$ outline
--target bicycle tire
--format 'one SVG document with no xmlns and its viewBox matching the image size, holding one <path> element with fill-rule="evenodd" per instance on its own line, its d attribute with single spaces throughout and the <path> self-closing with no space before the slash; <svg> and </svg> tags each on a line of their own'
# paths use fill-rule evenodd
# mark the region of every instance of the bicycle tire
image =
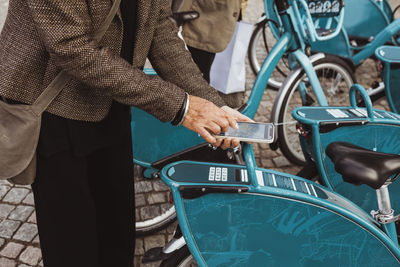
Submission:
<svg viewBox="0 0 400 267">
<path fill-rule="evenodd" d="M 136 206 L 136 214 L 139 214 L 139 218 L 136 218 L 135 227 L 135 231 L 137 236 L 142 236 L 149 235 L 167 227 L 167 226 L 176 221 L 177 217 L 176 216 L 175 208 L 173 204 L 168 204 L 167 208 L 163 209 L 160 206 L 155 209 L 159 211 L 155 216 L 150 218 L 146 217 L 145 219 L 141 220 L 141 210 L 139 209 L 152 207 L 147 201 L 143 207 Z M 135 164 L 135 182 L 143 180 L 144 181 L 152 183 L 152 187 L 154 187 L 154 183 L 158 183 L 161 178 L 151 178 L 153 179 L 144 178 L 142 174 L 143 171 L 141 167 Z M 145 193 L 147 197 L 153 193 L 149 192 Z M 163 194 L 168 195 L 170 194 L 166 191 L 164 191 Z M 158 203 L 157 205 L 165 205 L 165 203 Z M 158 191 L 157 194 L 161 194 Z M 135 204 L 138 205 L 137 201 Z"/>
<path fill-rule="evenodd" d="M 278 145 L 283 155 L 292 163 L 300 166 L 305 164 L 305 160 L 301 148 L 297 132 L 295 129 L 295 124 L 285 124 L 291 120 L 294 120 L 291 115 L 293 109 L 302 105 L 318 105 L 316 102 L 312 103 L 304 103 L 299 99 L 297 87 L 298 87 L 301 81 L 305 81 L 306 76 L 304 70 L 300 70 L 294 79 L 290 74 L 287 79 L 294 81 L 281 88 L 282 92 L 287 92 L 282 94 L 283 98 L 282 106 L 279 111 L 277 131 L 278 137 Z M 349 105 L 349 99 L 348 94 L 350 87 L 357 81 L 350 66 L 344 61 L 338 57 L 329 55 L 314 62 L 313 66 L 317 73 L 329 105 L 338 106 Z M 333 78 L 335 73 L 342 75 L 341 81 L 344 81 L 345 85 L 341 82 L 334 92 L 326 93 L 333 88 L 326 89 L 326 83 L 321 81 L 321 73 L 331 77 L 324 77 L 327 78 Z M 309 97 L 312 97 L 313 93 L 311 89 Z"/>
<path fill-rule="evenodd" d="M 253 73 L 257 75 L 261 67 L 261 64 L 265 59 L 273 45 L 274 44 L 268 45 L 268 40 L 275 39 L 269 28 L 268 20 L 264 18 L 264 20 L 258 23 L 254 29 L 251 36 L 247 53 L 248 55 L 249 64 Z M 268 85 L 271 89 L 275 90 L 279 90 L 282 84 L 282 82 L 290 71 L 285 61 L 281 59 L 281 61 L 273 72 L 272 77 L 277 77 L 268 79 Z"/>
<path fill-rule="evenodd" d="M 193 267 L 198 266 L 195 262 L 193 256 L 191 255 L 187 245 L 185 245 L 176 252 L 170 257 L 166 259 L 161 262 L 160 267 Z"/>
</svg>

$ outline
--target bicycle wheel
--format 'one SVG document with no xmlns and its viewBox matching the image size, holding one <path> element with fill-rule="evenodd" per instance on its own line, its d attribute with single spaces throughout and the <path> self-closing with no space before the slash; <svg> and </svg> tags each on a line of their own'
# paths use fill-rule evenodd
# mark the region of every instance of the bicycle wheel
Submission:
<svg viewBox="0 0 400 267">
<path fill-rule="evenodd" d="M 136 221 L 136 235 L 139 236 L 148 235 L 164 228 L 176 220 L 175 206 L 169 202 L 170 192 L 169 188 L 163 184 L 160 178 L 154 178 L 152 179 L 144 178 L 142 174 L 142 168 L 135 164 L 135 189 Z"/>
<path fill-rule="evenodd" d="M 254 74 L 257 75 L 262 65 L 268 54 L 276 43 L 277 42 L 269 27 L 268 21 L 265 19 L 256 25 L 251 37 L 248 49 L 248 57 L 250 66 Z M 268 86 L 272 89 L 277 90 L 281 87 L 282 83 L 290 71 L 286 55 L 279 62 L 277 67 L 272 74 L 268 82 Z"/>
<path fill-rule="evenodd" d="M 317 106 L 318 103 L 304 70 L 302 70 L 294 77 L 289 76 L 288 79 L 294 81 L 281 88 L 282 92 L 286 92 L 283 96 L 282 108 L 279 110 L 278 129 L 278 141 L 279 147 L 286 158 L 293 163 L 299 165 L 304 165 L 305 161 L 300 144 L 296 128 L 296 124 L 292 116 L 292 111 L 299 106 Z M 342 106 L 349 105 L 349 89 L 356 81 L 355 77 L 350 67 L 344 61 L 337 57 L 329 55 L 314 62 L 313 65 L 328 102 L 329 106 Z M 300 85 L 305 87 L 306 94 L 301 97 L 299 89 Z"/>
<path fill-rule="evenodd" d="M 190 252 L 187 246 L 185 245 L 176 252 L 169 258 L 161 262 L 160 267 L 196 267 L 198 266 Z"/>
</svg>

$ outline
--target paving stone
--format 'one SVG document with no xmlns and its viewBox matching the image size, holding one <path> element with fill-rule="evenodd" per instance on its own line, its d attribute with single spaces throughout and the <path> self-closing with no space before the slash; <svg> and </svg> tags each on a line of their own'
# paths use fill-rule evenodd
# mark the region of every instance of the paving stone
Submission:
<svg viewBox="0 0 400 267">
<path fill-rule="evenodd" d="M 39 266 L 43 266 L 43 261 L 42 259 L 39 263 Z"/>
<path fill-rule="evenodd" d="M 278 156 L 280 155 L 276 152 L 270 149 L 266 149 L 261 151 L 261 157 L 265 159 L 271 159 Z"/>
<path fill-rule="evenodd" d="M 270 150 L 269 144 L 263 143 L 259 143 L 258 145 L 260 148 L 260 150 Z"/>
<path fill-rule="evenodd" d="M 17 221 L 7 220 L 5 220 L 0 223 L 0 237 L 7 239 L 11 238 L 15 231 L 17 230 L 21 223 Z"/>
<path fill-rule="evenodd" d="M 25 206 L 19 205 L 21 206 L 17 206 L 17 208 L 9 215 L 9 219 L 22 221 L 26 221 L 29 216 L 33 213 L 34 209 L 34 207 L 30 206 Z"/>
<path fill-rule="evenodd" d="M 34 224 L 28 223 L 24 223 L 18 230 L 16 234 L 13 237 L 14 239 L 23 241 L 28 242 L 32 241 L 34 237 L 38 234 L 37 226 Z"/>
<path fill-rule="evenodd" d="M 31 267 L 31 266 L 24 264 L 20 264 L 22 265 L 18 265 L 18 267 Z"/>
<path fill-rule="evenodd" d="M 135 217 L 138 222 L 139 220 L 140 222 L 141 218 L 140 214 L 139 209 L 135 209 Z"/>
<path fill-rule="evenodd" d="M 30 185 L 20 185 L 16 184 L 13 186 L 20 188 L 24 188 L 29 190 L 30 192 L 32 189 Z"/>
<path fill-rule="evenodd" d="M 147 206 L 145 207 L 140 208 L 140 211 L 141 219 L 144 220 L 150 219 L 156 217 L 154 216 L 160 213 L 160 208 L 157 206 Z"/>
<path fill-rule="evenodd" d="M 141 259 L 141 257 L 135 256 L 134 261 L 134 265 L 135 267 L 140 266 L 142 266 Z"/>
<path fill-rule="evenodd" d="M 279 156 L 281 157 L 274 158 L 272 159 L 274 163 L 277 167 L 282 167 L 291 165 L 289 161 L 283 156 Z"/>
<path fill-rule="evenodd" d="M 20 261 L 29 265 L 36 266 L 40 260 L 41 258 L 41 253 L 40 249 L 35 247 L 29 246 L 23 251 L 19 258 Z"/>
<path fill-rule="evenodd" d="M 33 240 L 32 243 L 38 245 L 40 244 L 40 239 L 38 234 Z"/>
<path fill-rule="evenodd" d="M 13 260 L 5 258 L 0 258 L 0 266 L 3 267 L 14 267 L 18 264 Z"/>
<path fill-rule="evenodd" d="M 5 239 L 1 238 L 0 239 L 0 248 L 4 245 L 5 241 Z"/>
<path fill-rule="evenodd" d="M 2 199 L 10 189 L 11 187 L 7 185 L 0 185 L 0 199 Z"/>
<path fill-rule="evenodd" d="M 143 239 L 140 238 L 136 238 L 135 247 L 135 255 L 144 255 L 144 250 Z"/>
<path fill-rule="evenodd" d="M 141 263 L 139 266 L 142 267 L 159 267 L 161 262 L 162 261 L 157 261 L 159 262 L 153 262 L 146 264 Z"/>
<path fill-rule="evenodd" d="M 177 227 L 177 221 L 171 224 L 167 227 L 167 233 L 172 234 L 174 234 Z M 169 238 L 168 240 L 170 240 Z"/>
<path fill-rule="evenodd" d="M 11 211 L 15 209 L 15 206 L 14 206 L 7 204 L 0 204 L 0 220 L 5 219 L 8 217 L 11 212 Z"/>
<path fill-rule="evenodd" d="M 37 223 L 36 212 L 34 211 L 28 219 L 28 222 L 33 223 L 37 224 L 35 223 Z"/>
<path fill-rule="evenodd" d="M 33 206 L 34 204 L 34 197 L 32 192 L 30 193 L 29 193 L 23 201 L 24 204 L 31 205 Z"/>
<path fill-rule="evenodd" d="M 0 255 L 9 258 L 17 258 L 17 257 L 25 246 L 21 244 L 13 242 L 10 242 L 1 250 Z"/>
<path fill-rule="evenodd" d="M 139 193 L 143 193 L 152 191 L 153 190 L 151 181 L 141 181 L 135 184 L 135 192 Z"/>
<path fill-rule="evenodd" d="M 150 205 L 152 204 L 156 204 L 163 203 L 167 202 L 167 197 L 165 193 L 152 193 L 147 196 L 147 200 Z"/>
<path fill-rule="evenodd" d="M 135 194 L 135 206 L 138 207 L 145 206 L 146 204 L 146 202 L 144 194 Z"/>
<path fill-rule="evenodd" d="M 156 179 L 156 180 L 153 184 L 154 190 L 159 192 L 164 191 L 169 191 L 169 188 L 163 183 L 161 179 Z"/>
<path fill-rule="evenodd" d="M 9 180 L 0 180 L 0 185 L 6 185 L 12 187 L 13 185 L 9 182 L 7 181 Z"/>
<path fill-rule="evenodd" d="M 3 200 L 5 202 L 13 203 L 14 204 L 18 204 L 26 197 L 29 192 L 29 190 L 25 188 L 12 188 L 5 196 Z"/>
<path fill-rule="evenodd" d="M 161 213 L 162 211 L 163 213 L 169 210 L 169 209 L 174 205 L 169 202 L 169 201 L 166 203 L 164 203 L 160 205 L 161 209 Z"/>
<path fill-rule="evenodd" d="M 261 158 L 261 165 L 265 168 L 270 168 L 275 167 L 275 166 L 272 160 L 270 159 Z"/>
<path fill-rule="evenodd" d="M 151 235 L 153 236 L 148 236 L 144 238 L 144 247 L 145 251 L 146 251 L 154 247 L 158 247 L 166 245 L 165 244 L 165 236 L 163 235 Z"/>
</svg>

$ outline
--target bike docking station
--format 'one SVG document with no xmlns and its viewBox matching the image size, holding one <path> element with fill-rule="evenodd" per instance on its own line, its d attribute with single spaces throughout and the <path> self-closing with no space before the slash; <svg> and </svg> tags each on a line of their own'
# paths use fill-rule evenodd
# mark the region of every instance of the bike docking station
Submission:
<svg viewBox="0 0 400 267">
<path fill-rule="evenodd" d="M 175 162 L 164 167 L 161 172 L 161 179 L 171 188 L 179 224 L 190 251 L 199 266 L 398 266 L 400 262 L 400 251 L 394 221 L 398 219 L 391 208 L 388 187 L 391 183 L 391 192 L 396 183 L 393 179 L 382 178 L 367 184 L 377 190 L 377 198 L 369 200 L 367 205 L 363 205 L 366 199 L 351 200 L 334 191 L 334 184 L 326 182 L 326 186 L 293 175 L 256 167 L 253 150 L 251 144 L 242 144 L 245 165 L 222 164 L 190 161 Z M 392 133 L 387 130 L 392 128 L 400 130 L 400 116 L 390 112 L 373 110 L 365 91 L 359 86 L 353 86 L 350 92 L 352 107 L 306 107 L 295 109 L 295 117 L 301 123 L 310 127 L 312 134 L 307 138 L 303 137 L 303 146 L 310 142 L 317 142 L 318 136 L 323 134 L 320 129 L 325 126 L 331 129 L 329 132 L 350 127 L 371 127 L 368 138 L 364 139 L 370 139 L 372 132 L 383 133 L 393 137 Z M 320 151 L 324 151 L 325 143 L 319 145 L 308 155 L 327 161 Z M 357 108 L 356 103 L 356 90 L 360 91 L 367 108 Z M 363 139 L 355 130 L 349 131 L 350 141 Z M 387 158 L 396 157 L 398 168 L 390 171 L 400 171 L 400 155 L 388 155 Z M 375 207 L 378 199 L 379 210 L 370 214 L 369 206 Z M 375 140 L 384 147 L 388 145 L 388 140 Z M 322 181 L 332 181 L 326 174 Z M 327 144 L 341 139 L 332 140 L 327 137 Z M 344 167 L 343 163 L 338 162 L 337 168 Z M 362 186 L 350 189 L 357 192 Z M 344 179 L 353 183 L 356 179 Z M 348 174 L 345 169 L 341 175 Z M 393 207 L 398 206 L 395 199 Z M 390 147 L 397 147 L 392 142 Z"/>
</svg>

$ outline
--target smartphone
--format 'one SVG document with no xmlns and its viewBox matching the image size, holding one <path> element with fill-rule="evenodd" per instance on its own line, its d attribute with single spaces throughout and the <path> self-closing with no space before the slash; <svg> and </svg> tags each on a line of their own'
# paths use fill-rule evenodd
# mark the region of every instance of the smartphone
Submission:
<svg viewBox="0 0 400 267">
<path fill-rule="evenodd" d="M 228 132 L 222 133 L 218 135 L 213 135 L 217 138 L 235 138 L 241 141 L 249 142 L 266 143 L 272 143 L 274 139 L 274 125 L 271 123 L 264 123 L 242 122 L 238 122 L 238 129 L 229 128 Z"/>
</svg>

